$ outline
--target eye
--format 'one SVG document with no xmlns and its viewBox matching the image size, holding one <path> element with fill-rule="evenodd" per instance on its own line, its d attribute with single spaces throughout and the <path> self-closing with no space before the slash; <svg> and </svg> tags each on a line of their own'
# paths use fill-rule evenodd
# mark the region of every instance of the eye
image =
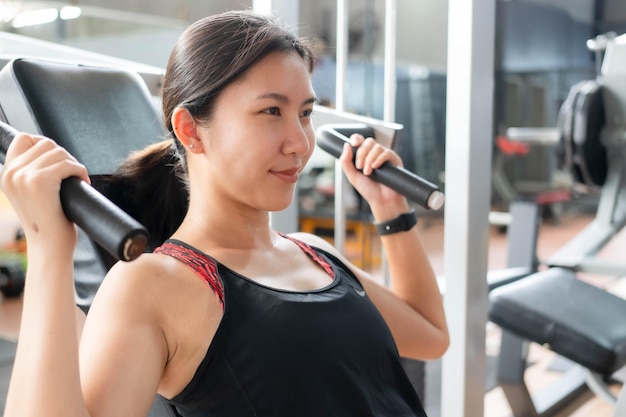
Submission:
<svg viewBox="0 0 626 417">
<path fill-rule="evenodd" d="M 280 109 L 277 107 L 271 107 L 262 111 L 265 113 L 266 113 L 270 115 L 274 115 L 279 116 L 280 114 Z"/>
<path fill-rule="evenodd" d="M 313 109 L 307 109 L 303 111 L 301 117 L 305 117 L 307 118 L 311 116 L 313 112 Z"/>
</svg>

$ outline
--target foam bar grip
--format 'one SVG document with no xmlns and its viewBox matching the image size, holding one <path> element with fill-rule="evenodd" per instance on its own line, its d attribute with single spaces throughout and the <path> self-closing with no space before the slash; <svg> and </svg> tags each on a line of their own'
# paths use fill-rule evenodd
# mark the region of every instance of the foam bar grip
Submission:
<svg viewBox="0 0 626 417">
<path fill-rule="evenodd" d="M 81 228 L 97 243 L 117 259 L 125 261 L 133 260 L 143 253 L 147 245 L 149 236 L 146 228 L 134 219 L 90 185 L 76 177 L 71 177 L 64 180 L 61 185 L 60 194 L 61 205 L 67 218 Z M 7 150 L 12 140 L 18 132 L 6 123 L 0 122 L 0 162 L 4 164 Z"/>
<path fill-rule="evenodd" d="M 441 208 L 444 202 L 444 196 L 437 186 L 402 167 L 398 167 L 385 163 L 370 174 L 370 178 L 387 186 L 414 202 L 427 209 L 437 210 Z M 354 133 L 359 133 L 366 137 L 374 137 L 373 129 L 363 124 L 343 124 L 339 125 L 327 124 L 318 128 L 316 132 L 318 146 L 333 156 L 339 158 L 343 150 L 343 146 L 348 140 L 348 136 Z"/>
</svg>

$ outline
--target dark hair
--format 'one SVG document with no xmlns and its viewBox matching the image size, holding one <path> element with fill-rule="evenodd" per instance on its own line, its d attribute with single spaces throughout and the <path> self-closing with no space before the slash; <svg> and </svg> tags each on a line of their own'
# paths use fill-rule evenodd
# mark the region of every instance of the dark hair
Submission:
<svg viewBox="0 0 626 417">
<path fill-rule="evenodd" d="M 197 121 L 209 120 L 217 97 L 227 86 L 240 77 L 251 67 L 272 52 L 295 52 L 301 56 L 311 72 L 314 64 L 313 54 L 308 44 L 294 35 L 281 21 L 273 17 L 246 11 L 233 11 L 202 18 L 188 27 L 178 40 L 170 55 L 166 70 L 162 94 L 162 108 L 165 125 L 171 139 L 154 145 L 130 157 L 120 168 L 113 181 L 121 181 L 127 190 L 125 205 L 133 208 L 127 211 L 147 227 L 152 236 L 152 247 L 156 246 L 172 234 L 182 221 L 188 207 L 188 183 L 186 177 L 185 149 L 176 138 L 172 128 L 171 117 L 176 107 L 185 107 Z"/>
</svg>

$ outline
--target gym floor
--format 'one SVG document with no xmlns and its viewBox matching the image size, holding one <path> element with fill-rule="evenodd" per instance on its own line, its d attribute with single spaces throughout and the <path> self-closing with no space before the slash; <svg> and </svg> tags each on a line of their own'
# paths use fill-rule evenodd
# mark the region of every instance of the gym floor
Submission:
<svg viewBox="0 0 626 417">
<path fill-rule="evenodd" d="M 4 410 L 4 403 L 14 355 L 21 313 L 21 298 L 0 298 L 0 409 Z M 574 211 L 566 211 L 559 218 L 558 222 L 545 221 L 539 230 L 538 255 L 541 260 L 547 258 L 558 249 L 592 220 L 593 215 Z M 531 345 L 529 356 L 529 366 L 526 376 L 526 381 L 531 391 L 538 389 L 559 378 L 567 364 L 563 364 L 553 353 L 537 345 Z M 443 219 L 430 217 L 422 219 L 419 223 L 420 232 L 434 268 L 438 275 L 443 275 Z M 580 396 L 571 406 L 559 413 L 556 417 L 612 417 L 612 407 L 589 392 Z M 493 226 L 489 243 L 489 269 L 505 268 L 507 253 L 507 235 Z M 511 411 L 499 387 L 489 389 L 485 397 L 485 417 L 503 417 L 510 416 Z M 611 277 L 586 275 L 581 277 L 626 298 L 626 280 L 621 277 Z M 613 240 L 598 256 L 617 260 L 626 244 L 626 232 L 621 232 Z M 496 355 L 499 348 L 499 328 L 488 322 L 486 346 L 488 355 Z M 5 231 L 12 221 L 10 213 L 6 211 L 6 205 L 0 201 L 0 228 Z M 347 252 L 356 253 L 355 248 L 348 243 Z M 619 391 L 619 386 L 614 386 L 615 392 Z M 371 246 L 377 248 L 376 241 Z"/>
</svg>

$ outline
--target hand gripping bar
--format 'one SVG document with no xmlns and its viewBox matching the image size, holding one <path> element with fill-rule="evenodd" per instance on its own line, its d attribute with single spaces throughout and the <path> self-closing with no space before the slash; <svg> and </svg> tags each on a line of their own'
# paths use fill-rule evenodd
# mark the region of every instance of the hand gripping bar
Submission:
<svg viewBox="0 0 626 417">
<path fill-rule="evenodd" d="M 76 177 L 71 177 L 62 181 L 60 192 L 60 199 L 63 210 L 68 219 L 85 231 L 92 239 L 117 259 L 125 261 L 133 260 L 143 253 L 147 245 L 149 235 L 147 229 L 90 185 Z M 0 163 L 4 164 L 9 145 L 18 132 L 6 123 L 0 122 Z"/>
<path fill-rule="evenodd" d="M 427 209 L 438 210 L 442 207 L 445 199 L 444 195 L 437 186 L 402 167 L 394 166 L 387 162 L 370 174 L 370 178 L 391 188 L 416 203 Z M 343 151 L 343 146 L 348 140 L 348 136 L 354 133 L 359 133 L 366 137 L 374 137 L 374 129 L 364 124 L 328 124 L 319 127 L 316 131 L 317 143 L 321 148 L 338 159 Z"/>
</svg>

